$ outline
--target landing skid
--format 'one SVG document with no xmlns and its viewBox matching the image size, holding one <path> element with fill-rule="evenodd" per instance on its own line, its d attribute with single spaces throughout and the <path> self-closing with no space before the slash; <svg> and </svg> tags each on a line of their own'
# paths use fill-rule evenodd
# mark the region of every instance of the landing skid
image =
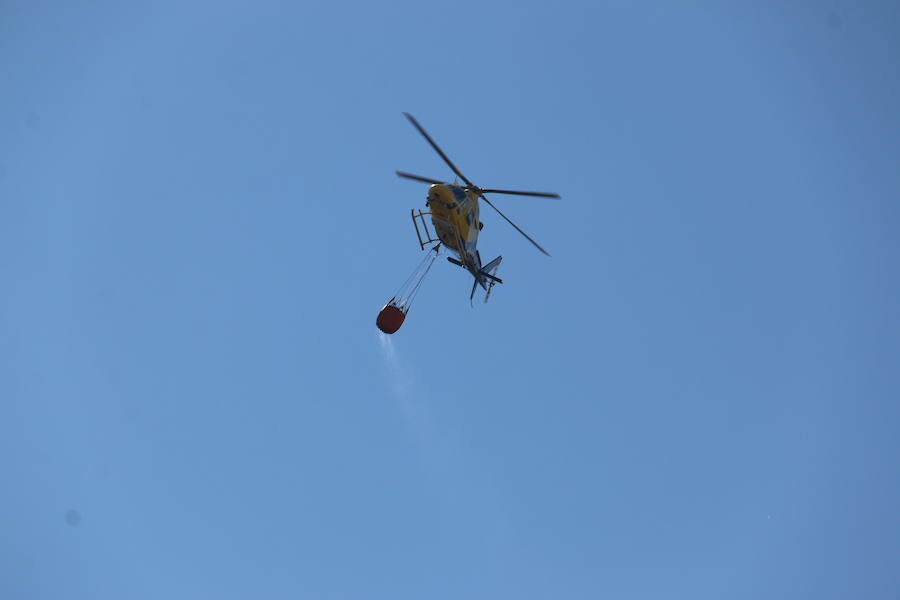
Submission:
<svg viewBox="0 0 900 600">
<path fill-rule="evenodd" d="M 433 214 L 430 212 L 423 212 L 420 209 L 416 215 L 416 209 L 411 209 L 412 220 L 415 228 L 421 249 L 424 250 L 426 246 L 436 242 L 440 242 L 440 239 L 432 236 L 427 224 L 426 216 Z M 419 227 L 419 223 L 420 221 L 425 234 L 424 239 Z"/>
</svg>

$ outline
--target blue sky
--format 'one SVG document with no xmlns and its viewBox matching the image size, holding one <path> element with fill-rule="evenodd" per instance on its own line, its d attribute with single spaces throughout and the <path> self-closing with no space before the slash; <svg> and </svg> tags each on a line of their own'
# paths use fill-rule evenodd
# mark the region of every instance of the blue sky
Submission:
<svg viewBox="0 0 900 600">
<path fill-rule="evenodd" d="M 0 598 L 836 598 L 896 598 L 900 593 L 900 437 L 900 288 L 898 4 L 835 2 L 664 2 L 391 4 L 203 2 L 5 2 L 0 9 L 0 208 L 0 335 Z M 426 187 L 394 177 L 394 169 L 447 179 L 451 173 L 402 117 L 414 113 L 468 177 L 483 186 L 557 191 L 562 201 L 496 196 L 498 206 L 554 255 L 545 258 L 484 206 L 481 256 L 505 256 L 491 304 L 468 306 L 469 276 L 447 263 L 436 263 L 402 329 L 391 339 L 378 335 L 374 317 L 421 258 L 407 211 L 422 206 Z"/>
</svg>

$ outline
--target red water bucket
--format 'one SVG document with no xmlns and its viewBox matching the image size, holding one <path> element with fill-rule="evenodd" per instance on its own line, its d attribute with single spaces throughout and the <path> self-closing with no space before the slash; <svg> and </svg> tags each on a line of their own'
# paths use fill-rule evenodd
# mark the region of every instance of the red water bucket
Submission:
<svg viewBox="0 0 900 600">
<path fill-rule="evenodd" d="M 389 303 L 380 311 L 376 319 L 376 326 L 383 332 L 387 334 L 394 334 L 401 326 L 405 319 L 405 313 L 395 306 Z"/>
</svg>

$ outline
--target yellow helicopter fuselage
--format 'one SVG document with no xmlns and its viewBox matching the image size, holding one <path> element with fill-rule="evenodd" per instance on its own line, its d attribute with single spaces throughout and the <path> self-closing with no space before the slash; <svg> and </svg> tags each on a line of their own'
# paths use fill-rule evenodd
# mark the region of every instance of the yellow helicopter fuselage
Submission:
<svg viewBox="0 0 900 600">
<path fill-rule="evenodd" d="M 442 244 L 455 252 L 464 263 L 473 264 L 477 262 L 477 240 L 480 229 L 478 196 L 462 187 L 453 185 L 433 184 L 428 191 L 427 202 L 435 231 Z"/>
</svg>

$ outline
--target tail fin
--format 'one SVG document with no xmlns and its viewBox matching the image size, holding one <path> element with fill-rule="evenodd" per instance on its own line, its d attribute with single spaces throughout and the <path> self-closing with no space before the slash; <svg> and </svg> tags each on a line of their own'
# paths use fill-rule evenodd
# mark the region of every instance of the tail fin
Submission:
<svg viewBox="0 0 900 600">
<path fill-rule="evenodd" d="M 481 269 L 482 274 L 486 275 L 488 280 L 488 286 L 484 301 L 486 304 L 489 299 L 493 288 L 496 283 L 502 283 L 502 280 L 496 277 L 496 273 L 502 260 L 502 256 L 499 256 L 491 261 Z"/>
<path fill-rule="evenodd" d="M 483 266 L 481 270 L 486 273 L 492 275 L 495 273 L 499 265 L 502 260 L 502 256 L 498 256 L 498 257 L 489 262 L 488 264 Z"/>
</svg>

